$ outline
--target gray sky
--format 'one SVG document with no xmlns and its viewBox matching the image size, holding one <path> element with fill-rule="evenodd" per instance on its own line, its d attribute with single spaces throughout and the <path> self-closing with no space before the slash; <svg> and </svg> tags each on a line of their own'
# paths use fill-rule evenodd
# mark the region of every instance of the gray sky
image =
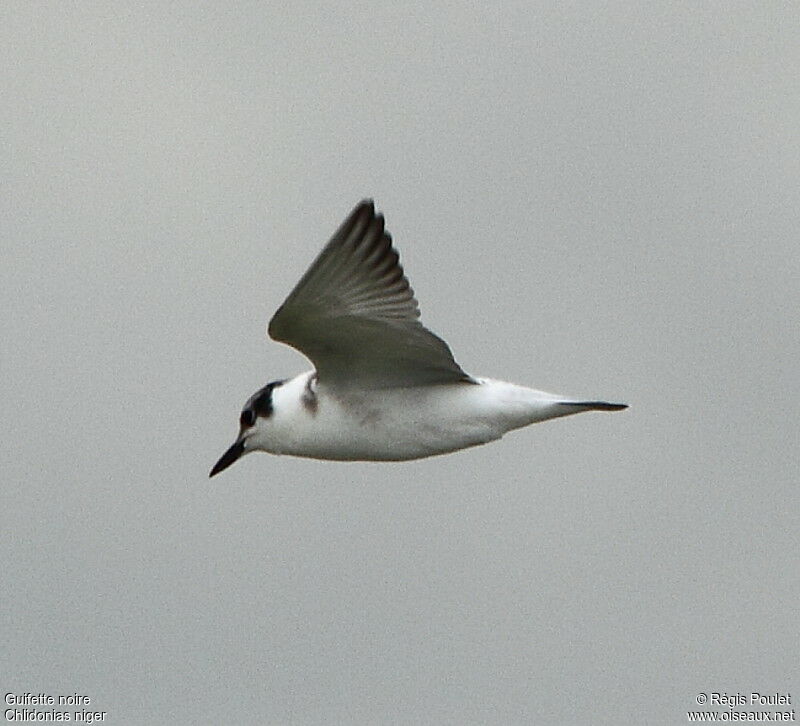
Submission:
<svg viewBox="0 0 800 726">
<path fill-rule="evenodd" d="M 115 723 L 372 724 L 684 724 L 699 692 L 799 692 L 798 344 L 800 191 L 800 11 L 795 3 L 340 3 L 4 3 L 0 6 L 0 198 L 2 361 L 2 556 L 5 586 L 0 611 L 0 684 L 5 692 L 83 693 Z M 567 394 L 627 401 L 627 413 L 566 418 L 521 430 L 492 445 L 426 461 L 394 465 L 324 463 L 254 454 L 210 482 L 207 472 L 234 436 L 241 404 L 262 384 L 308 368 L 301 356 L 263 337 L 267 320 L 353 204 L 366 195 L 384 212 L 429 326 L 448 341 L 465 370 Z"/>
</svg>

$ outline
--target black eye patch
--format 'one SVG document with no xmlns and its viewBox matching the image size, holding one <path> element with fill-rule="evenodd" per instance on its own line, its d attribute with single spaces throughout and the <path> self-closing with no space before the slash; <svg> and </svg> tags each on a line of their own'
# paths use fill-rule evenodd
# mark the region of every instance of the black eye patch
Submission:
<svg viewBox="0 0 800 726">
<path fill-rule="evenodd" d="M 243 427 L 250 427 L 254 425 L 257 418 L 269 418 L 273 412 L 273 403 L 272 398 L 274 389 L 282 385 L 284 381 L 279 380 L 271 382 L 258 391 L 246 402 L 240 417 L 240 422 Z"/>
<path fill-rule="evenodd" d="M 267 418 L 271 416 L 273 411 L 273 390 L 283 384 L 283 381 L 274 381 L 265 386 L 252 400 L 251 406 L 257 416 Z"/>
<path fill-rule="evenodd" d="M 272 390 L 269 386 L 266 391 L 253 400 L 252 406 L 254 410 L 259 416 L 268 417 L 272 414 Z"/>
</svg>

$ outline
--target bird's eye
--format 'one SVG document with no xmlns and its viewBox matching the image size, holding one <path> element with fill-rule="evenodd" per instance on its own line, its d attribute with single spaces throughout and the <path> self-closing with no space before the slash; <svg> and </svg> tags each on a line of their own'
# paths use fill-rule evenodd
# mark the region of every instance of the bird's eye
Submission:
<svg viewBox="0 0 800 726">
<path fill-rule="evenodd" d="M 241 426 L 249 428 L 254 425 L 255 421 L 255 412 L 251 409 L 246 409 L 242 411 L 240 418 L 240 422 Z"/>
</svg>

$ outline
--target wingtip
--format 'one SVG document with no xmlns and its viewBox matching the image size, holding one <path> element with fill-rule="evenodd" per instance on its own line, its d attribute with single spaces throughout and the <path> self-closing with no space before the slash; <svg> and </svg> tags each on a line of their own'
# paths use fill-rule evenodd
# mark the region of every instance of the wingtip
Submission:
<svg viewBox="0 0 800 726">
<path fill-rule="evenodd" d="M 629 408 L 628 404 L 620 403 L 611 403 L 603 401 L 566 401 L 561 404 L 571 406 L 578 406 L 582 407 L 586 410 L 607 411 L 617 411 Z"/>
<path fill-rule="evenodd" d="M 375 208 L 374 201 L 370 198 L 364 198 L 356 204 L 340 228 L 339 233 L 350 226 L 355 225 L 357 220 L 372 220 L 375 216 Z"/>
<path fill-rule="evenodd" d="M 609 411 L 616 411 L 623 410 L 628 408 L 628 404 L 620 403 L 598 402 L 595 404 L 596 410 Z"/>
</svg>

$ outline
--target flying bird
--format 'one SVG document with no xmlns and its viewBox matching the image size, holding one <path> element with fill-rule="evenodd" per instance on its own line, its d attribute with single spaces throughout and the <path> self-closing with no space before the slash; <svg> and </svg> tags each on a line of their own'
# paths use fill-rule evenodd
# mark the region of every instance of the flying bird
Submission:
<svg viewBox="0 0 800 726">
<path fill-rule="evenodd" d="M 624 404 L 572 399 L 514 384 L 467 374 L 456 362 L 447 344 L 419 322 L 419 307 L 380 214 L 376 214 L 372 200 L 364 200 L 354 208 L 271 319 L 268 328 L 269 337 L 300 350 L 316 367 L 290 379 L 270 382 L 247 400 L 240 414 L 238 437 L 209 472 L 212 477 L 252 451 L 340 461 L 403 461 L 443 454 L 496 440 L 509 431 L 540 421 L 590 411 L 616 411 L 628 407 Z"/>
</svg>

